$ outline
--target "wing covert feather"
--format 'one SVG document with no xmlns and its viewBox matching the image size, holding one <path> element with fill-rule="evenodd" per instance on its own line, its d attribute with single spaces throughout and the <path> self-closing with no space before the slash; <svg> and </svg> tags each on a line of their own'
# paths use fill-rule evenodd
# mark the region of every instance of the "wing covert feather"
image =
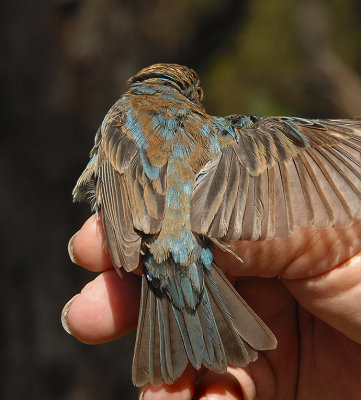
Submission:
<svg viewBox="0 0 361 400">
<path fill-rule="evenodd" d="M 100 196 L 99 204 L 101 208 L 104 226 L 113 263 L 119 268 L 123 267 L 129 272 L 138 266 L 141 242 L 141 232 L 147 233 L 154 233 L 159 232 L 164 213 L 167 165 L 162 166 L 158 179 L 149 179 L 145 173 L 140 159 L 137 145 L 130 135 L 124 125 L 122 114 L 117 114 L 113 111 L 109 113 L 101 127 L 101 140 L 98 147 L 99 167 L 99 178 L 97 184 L 97 191 Z"/>
</svg>

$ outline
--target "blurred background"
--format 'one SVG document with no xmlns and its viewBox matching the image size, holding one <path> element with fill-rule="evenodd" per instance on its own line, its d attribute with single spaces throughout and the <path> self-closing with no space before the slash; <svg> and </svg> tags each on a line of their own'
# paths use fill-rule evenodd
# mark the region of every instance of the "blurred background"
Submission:
<svg viewBox="0 0 361 400">
<path fill-rule="evenodd" d="M 1 354 L 0 397 L 4 399 L 65 399 L 69 400 L 134 399 L 137 393 L 131 383 L 131 365 L 134 337 L 130 336 L 105 345 L 91 346 L 81 344 L 61 330 L 60 315 L 63 304 L 95 276 L 70 263 L 67 253 L 67 241 L 91 213 L 87 205 L 72 204 L 71 191 L 86 163 L 96 130 L 108 109 L 125 89 L 124 81 L 140 69 L 155 62 L 173 62 L 187 65 L 198 71 L 203 84 L 206 108 L 209 113 L 221 115 L 236 113 L 267 115 L 292 115 L 323 118 L 361 116 L 361 2 L 357 0 L 276 0 L 271 2 L 266 0 L 149 0 L 4 0 L 1 5 L 0 28 L 1 129 L 0 142 L 1 231 L 0 350 Z"/>
</svg>

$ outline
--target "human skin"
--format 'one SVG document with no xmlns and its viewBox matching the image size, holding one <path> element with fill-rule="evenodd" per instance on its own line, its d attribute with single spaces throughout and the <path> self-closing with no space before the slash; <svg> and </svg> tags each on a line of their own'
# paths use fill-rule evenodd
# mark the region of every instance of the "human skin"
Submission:
<svg viewBox="0 0 361 400">
<path fill-rule="evenodd" d="M 188 367 L 182 377 L 171 386 L 145 387 L 140 390 L 144 400 L 167 399 L 187 400 L 192 398 L 266 400 L 360 399 L 361 388 L 361 220 L 348 227 L 314 230 L 310 228 L 299 228 L 291 238 L 257 242 L 240 241 L 232 243 L 233 250 L 242 258 L 243 264 L 230 254 L 214 249 L 215 260 L 234 284 L 241 295 L 270 328 L 278 339 L 278 346 L 276 350 L 261 352 L 257 360 L 244 368 L 229 367 L 227 374 L 219 375 L 206 370 L 196 371 Z M 73 261 L 85 268 L 100 274 L 86 285 L 80 293 L 68 302 L 63 312 L 63 321 L 67 329 L 80 341 L 93 344 L 111 341 L 128 333 L 136 328 L 139 304 L 141 266 L 133 273 L 122 272 L 122 279 L 113 268 L 107 249 L 101 222 L 94 214 L 71 240 L 70 251 Z"/>
</svg>

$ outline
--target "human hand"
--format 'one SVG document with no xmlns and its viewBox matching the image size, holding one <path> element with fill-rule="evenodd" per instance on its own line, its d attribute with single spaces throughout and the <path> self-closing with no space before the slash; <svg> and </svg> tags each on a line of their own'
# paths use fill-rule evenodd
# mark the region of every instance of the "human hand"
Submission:
<svg viewBox="0 0 361 400">
<path fill-rule="evenodd" d="M 361 391 L 361 309 L 359 305 L 361 296 L 361 221 L 347 228 L 336 228 L 317 231 L 308 228 L 298 229 L 292 238 L 259 242 L 235 242 L 232 247 L 245 262 L 241 263 L 229 254 L 215 249 L 214 253 L 216 262 L 234 283 L 241 295 L 276 335 L 279 344 L 276 350 L 259 353 L 259 359 L 245 368 L 228 367 L 228 374 L 219 375 L 205 370 L 195 371 L 189 366 L 182 377 L 172 385 L 142 388 L 143 399 L 183 399 L 200 398 L 213 395 L 212 399 L 233 399 L 237 398 L 254 399 L 358 399 Z M 87 285 L 65 308 L 63 319 L 67 327 L 76 338 L 85 343 L 102 343 L 124 335 L 136 327 L 138 316 L 140 281 L 136 275 L 124 272 L 121 279 L 112 266 L 106 247 L 101 221 L 92 216 L 72 240 L 72 253 L 76 262 L 89 270 L 99 272 L 99 276 Z M 136 273 L 142 273 L 139 267 Z"/>
</svg>

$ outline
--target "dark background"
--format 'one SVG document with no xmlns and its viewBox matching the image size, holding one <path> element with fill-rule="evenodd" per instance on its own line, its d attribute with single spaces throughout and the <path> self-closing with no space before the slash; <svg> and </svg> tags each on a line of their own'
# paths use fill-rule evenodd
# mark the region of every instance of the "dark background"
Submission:
<svg viewBox="0 0 361 400">
<path fill-rule="evenodd" d="M 276 115 L 282 114 L 309 117 L 340 117 L 361 116 L 361 2 L 357 0 L 301 0 L 293 2 L 286 0 L 198 0 L 194 1 L 162 0 L 145 1 L 135 0 L 5 0 L 0 7 L 1 143 L 0 147 L 1 255 L 0 326 L 1 351 L 0 397 L 4 399 L 67 399 L 71 400 L 128 399 L 137 397 L 131 383 L 132 336 L 108 344 L 93 346 L 81 344 L 61 330 L 60 315 L 63 304 L 95 276 L 70 263 L 67 253 L 67 241 L 91 213 L 86 205 L 72 204 L 71 190 L 87 161 L 95 132 L 107 110 L 125 89 L 124 82 L 141 68 L 156 62 L 175 62 L 193 67 L 202 78 L 207 111 L 214 114 L 246 113 Z"/>
</svg>

